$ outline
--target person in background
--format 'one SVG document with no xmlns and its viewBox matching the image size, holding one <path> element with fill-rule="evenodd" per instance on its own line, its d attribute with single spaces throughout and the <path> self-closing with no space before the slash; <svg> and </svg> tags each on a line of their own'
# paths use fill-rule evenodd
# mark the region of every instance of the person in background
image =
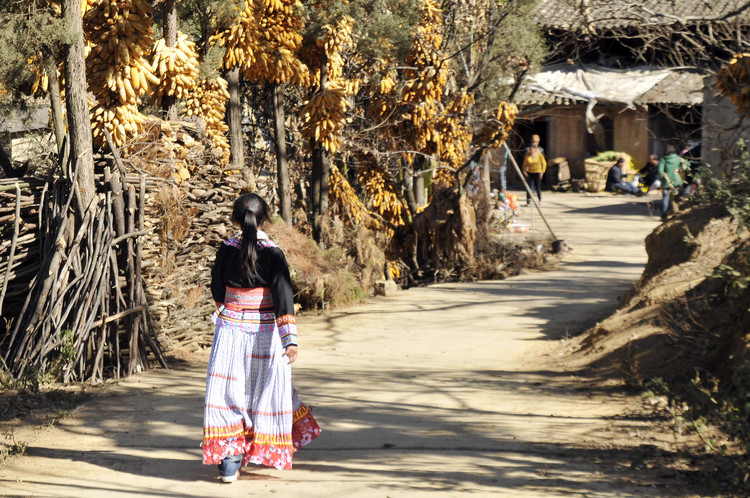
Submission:
<svg viewBox="0 0 750 498">
<path fill-rule="evenodd" d="M 620 191 L 635 195 L 640 195 L 641 191 L 636 187 L 633 184 L 625 182 L 622 178 L 622 169 L 625 164 L 625 159 L 621 157 L 616 162 L 610 169 L 608 172 L 606 186 L 606 190 L 610 192 Z"/>
<path fill-rule="evenodd" d="M 659 177 L 658 168 L 659 160 L 656 155 L 650 155 L 646 164 L 637 173 L 642 179 L 644 184 L 647 188 L 649 190 L 656 188 L 660 188 L 661 184 Z"/>
<path fill-rule="evenodd" d="M 539 135 L 533 135 L 532 142 L 524 159 L 522 171 L 523 170 L 524 177 L 528 179 L 531 193 L 527 192 L 527 206 L 531 204 L 531 195 L 535 190 L 540 204 L 542 199 L 541 192 L 541 183 L 542 175 L 546 172 L 547 164 L 544 155 L 540 150 L 539 143 Z"/>
<path fill-rule="evenodd" d="M 662 221 L 666 219 L 669 210 L 670 202 L 670 198 L 675 198 L 680 194 L 679 190 L 682 186 L 684 182 L 680 173 L 681 170 L 688 170 L 687 161 L 678 155 L 674 146 L 668 145 L 666 148 L 666 155 L 659 161 L 658 168 L 658 172 L 662 186 L 663 194 L 661 210 Z"/>
<path fill-rule="evenodd" d="M 531 138 L 531 143 L 530 147 L 526 149 L 526 153 L 528 154 L 531 148 L 531 146 L 536 146 L 537 150 L 541 153 L 544 154 L 545 152 L 543 148 L 540 144 L 540 136 L 537 134 L 533 134 Z"/>
</svg>

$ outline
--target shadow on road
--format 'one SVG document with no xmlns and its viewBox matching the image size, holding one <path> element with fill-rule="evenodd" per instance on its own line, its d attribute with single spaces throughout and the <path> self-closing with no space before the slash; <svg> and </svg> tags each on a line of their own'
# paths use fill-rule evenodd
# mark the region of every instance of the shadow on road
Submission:
<svg viewBox="0 0 750 498">
<path fill-rule="evenodd" d="M 462 283 L 454 287 L 449 284 L 431 287 L 431 300 L 408 307 L 390 306 L 387 300 L 382 306 L 329 314 L 322 318 L 332 336 L 346 332 L 349 323 L 359 316 L 391 319 L 395 316 L 402 316 L 407 330 L 409 320 L 424 323 L 434 322 L 435 327 L 442 327 L 446 316 L 472 316 L 472 321 L 487 324 L 488 331 L 502 333 L 502 324 L 498 322 L 493 309 L 503 309 L 505 316 L 516 314 L 539 320 L 534 330 L 545 339 L 554 340 L 575 336 L 584 332 L 592 325 L 611 315 L 617 308 L 621 296 L 633 287 L 632 268 L 635 264 L 623 263 L 607 267 L 604 263 L 591 265 L 586 263 L 565 263 L 576 267 L 575 271 L 580 274 L 588 271 L 592 275 L 580 284 L 573 283 L 561 272 L 535 274 L 535 279 L 474 282 Z M 600 278 L 605 270 L 607 279 Z M 540 337 L 532 336 L 528 340 L 535 340 Z"/>
<path fill-rule="evenodd" d="M 652 200 L 648 201 L 640 200 L 636 200 L 633 198 L 623 198 L 622 202 L 617 204 L 607 204 L 584 208 L 569 209 L 564 211 L 565 214 L 589 216 L 603 215 L 606 216 L 636 216 L 640 217 L 647 216 L 653 216 L 654 212 L 659 212 L 659 208 L 660 200 Z"/>
<path fill-rule="evenodd" d="M 585 407 L 591 397 L 618 397 L 618 387 L 596 384 L 564 373 L 548 371 L 520 372 L 497 370 L 468 370 L 459 379 L 452 370 L 351 371 L 343 375 L 303 370 L 296 373 L 304 397 L 316 406 L 315 414 L 325 433 L 295 456 L 295 469 L 305 472 L 303 480 L 311 485 L 346 475 L 346 479 L 368 483 L 386 471 L 389 478 L 377 485 L 395 493 L 429 489 L 455 493 L 470 493 L 480 489 L 531 491 L 582 496 L 616 488 L 624 496 L 649 495 L 676 496 L 693 474 L 681 465 L 690 455 L 668 452 L 649 442 L 622 441 L 622 435 L 639 431 L 643 417 L 612 416 L 612 431 L 598 423 L 599 417 L 587 417 Z M 81 462 L 138 476 L 185 482 L 215 481 L 217 469 L 201 465 L 202 390 L 197 387 L 194 371 L 166 377 L 158 389 L 133 387 L 118 395 L 96 401 L 79 414 L 77 425 L 63 424 L 61 429 L 74 433 L 96 433 L 109 439 L 110 450 L 61 449 L 52 444 L 28 447 L 28 456 Z M 511 404 L 519 396 L 541 400 L 534 412 L 520 413 L 499 408 L 500 400 Z M 581 431 L 580 445 L 555 441 L 562 427 Z M 485 391 L 486 406 L 473 406 L 466 392 Z M 274 480 L 271 476 L 246 468 L 242 480 Z M 71 487 L 71 496 L 77 487 L 109 491 L 94 481 Z M 573 404 L 562 410 L 545 409 L 545 400 L 559 407 L 560 402 Z M 148 454 L 166 449 L 174 456 L 154 458 Z M 152 492 L 150 496 L 175 496 L 181 493 Z M 436 399 L 434 403 L 420 402 L 425 393 Z M 352 393 L 345 399 L 330 393 Z M 294 471 L 280 474 L 295 479 Z M 124 491 L 117 482 L 110 489 Z M 140 411 L 132 410 L 137 397 Z M 381 400 L 387 392 L 391 401 Z"/>
</svg>

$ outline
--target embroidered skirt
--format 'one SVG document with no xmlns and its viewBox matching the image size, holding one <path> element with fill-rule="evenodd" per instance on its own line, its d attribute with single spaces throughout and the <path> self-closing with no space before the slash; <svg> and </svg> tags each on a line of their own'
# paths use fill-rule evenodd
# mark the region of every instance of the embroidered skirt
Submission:
<svg viewBox="0 0 750 498">
<path fill-rule="evenodd" d="M 243 466 L 251 463 L 291 470 L 293 453 L 316 438 L 321 432 L 310 411 L 299 399 L 292 384 L 291 367 L 287 362 L 274 315 L 272 298 L 269 288 L 233 289 L 227 293 L 227 307 L 213 315 L 217 325 L 208 366 L 204 413 L 203 464 L 219 464 L 226 456 L 243 455 Z M 230 295 L 236 302 L 230 302 Z"/>
</svg>

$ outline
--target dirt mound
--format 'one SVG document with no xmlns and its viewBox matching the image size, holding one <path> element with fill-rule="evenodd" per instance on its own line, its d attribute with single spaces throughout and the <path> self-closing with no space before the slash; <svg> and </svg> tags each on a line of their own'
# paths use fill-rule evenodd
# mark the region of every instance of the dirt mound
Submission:
<svg viewBox="0 0 750 498">
<path fill-rule="evenodd" d="M 706 339 L 709 335 L 716 342 L 715 334 L 698 334 L 697 330 L 706 330 L 703 323 L 708 319 L 706 293 L 718 285 L 709 275 L 721 264 L 731 259 L 736 250 L 748 239 L 747 231 L 738 235 L 737 224 L 723 208 L 714 206 L 698 206 L 688 209 L 655 229 L 646 239 L 646 247 L 649 259 L 643 274 L 632 290 L 624 295 L 616 312 L 571 342 L 571 361 L 580 366 L 587 366 L 604 375 L 623 376 L 628 383 L 639 385 L 647 378 L 670 379 L 680 375 L 689 376 L 695 368 L 710 368 L 716 361 L 717 347 L 731 340 L 729 331 L 719 342 L 707 343 Z"/>
<path fill-rule="evenodd" d="M 708 471 L 744 497 L 750 490 L 746 461 L 750 448 L 750 306 L 750 236 L 747 229 L 738 230 L 738 223 L 724 208 L 703 206 L 690 209 L 660 226 L 647 237 L 646 244 L 649 260 L 644 272 L 632 291 L 622 298 L 619 309 L 615 313 L 572 341 L 569 359 L 575 366 L 605 377 L 619 377 L 646 396 L 668 400 L 664 407 L 663 416 L 685 422 L 704 440 L 707 461 L 720 454 L 724 462 Z"/>
</svg>

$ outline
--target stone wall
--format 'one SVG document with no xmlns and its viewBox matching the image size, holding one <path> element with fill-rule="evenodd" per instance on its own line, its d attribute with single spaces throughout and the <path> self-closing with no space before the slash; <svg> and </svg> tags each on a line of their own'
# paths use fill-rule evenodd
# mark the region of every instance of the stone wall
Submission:
<svg viewBox="0 0 750 498">
<path fill-rule="evenodd" d="M 737 143 L 742 137 L 750 147 L 750 116 L 738 114 L 736 106 L 730 101 L 717 93 L 714 77 L 707 77 L 704 94 L 702 148 L 703 163 L 710 167 L 715 174 L 723 174 L 725 164 L 739 153 Z"/>
</svg>

